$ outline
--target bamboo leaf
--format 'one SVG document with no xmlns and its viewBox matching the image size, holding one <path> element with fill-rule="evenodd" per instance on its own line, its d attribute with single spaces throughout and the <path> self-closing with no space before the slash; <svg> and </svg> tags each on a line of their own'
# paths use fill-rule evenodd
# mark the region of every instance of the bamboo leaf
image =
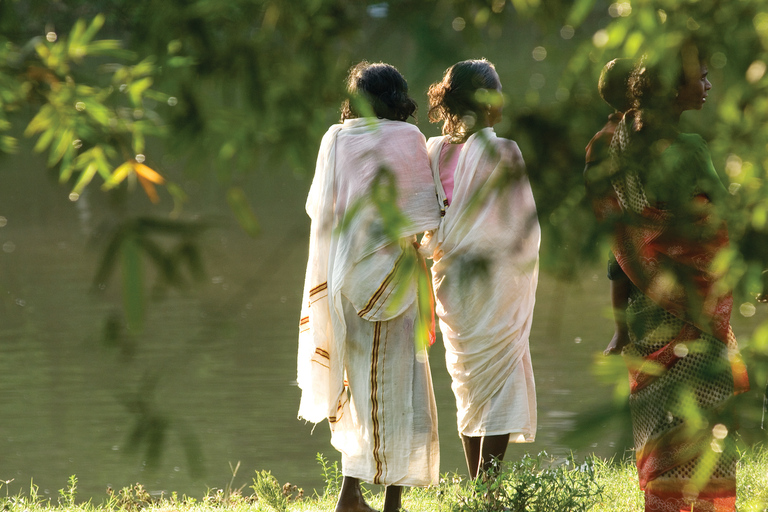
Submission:
<svg viewBox="0 0 768 512">
<path fill-rule="evenodd" d="M 205 278 L 205 271 L 200 251 L 197 245 L 189 241 L 182 243 L 178 250 L 179 259 L 186 262 L 192 275 L 196 280 L 201 281 Z"/>
<path fill-rule="evenodd" d="M 102 256 L 100 265 L 94 277 L 94 287 L 99 288 L 106 284 L 110 275 L 114 269 L 121 251 L 124 235 L 125 237 L 125 229 L 119 229 L 111 239 Z"/>
<path fill-rule="evenodd" d="M 85 44 L 89 43 L 100 29 L 103 27 L 105 20 L 105 16 L 100 13 L 96 15 L 87 29 L 83 34 L 82 39 L 82 43 Z"/>
<path fill-rule="evenodd" d="M 135 233 L 131 233 L 123 239 L 121 246 L 123 297 L 124 307 L 129 331 L 136 333 L 142 332 L 144 319 L 143 274 L 143 268 L 139 246 Z"/>
<path fill-rule="evenodd" d="M 50 105 L 46 104 L 39 111 L 28 124 L 25 130 L 24 135 L 28 137 L 48 129 L 51 127 L 54 111 Z"/>
<path fill-rule="evenodd" d="M 137 174 L 138 179 L 140 184 L 148 197 L 152 203 L 159 203 L 159 196 L 153 183 L 142 176 Z"/>
<path fill-rule="evenodd" d="M 133 165 L 137 175 L 153 183 L 159 184 L 163 184 L 165 181 L 163 177 L 158 173 L 151 168 L 144 164 L 139 162 L 133 161 Z"/>
<path fill-rule="evenodd" d="M 95 121 L 102 126 L 106 127 L 110 126 L 112 118 L 110 109 L 98 101 L 84 101 L 86 108 L 85 112 Z"/>
<path fill-rule="evenodd" d="M 250 206 L 242 189 L 238 187 L 231 187 L 227 193 L 227 201 L 238 222 L 245 232 L 252 237 L 257 237 L 260 232 L 260 227 L 257 219 Z"/>
<path fill-rule="evenodd" d="M 127 161 L 122 164 L 116 168 L 102 186 L 102 190 L 108 190 L 112 189 L 124 181 L 133 171 L 134 167 L 132 161 Z"/>
<path fill-rule="evenodd" d="M 67 129 L 62 132 L 62 134 L 56 146 L 52 149 L 48 159 L 48 166 L 52 167 L 61 160 L 65 153 L 72 145 L 74 138 L 74 134 L 71 129 Z"/>
<path fill-rule="evenodd" d="M 85 21 L 79 18 L 75 24 L 71 33 L 70 32 L 67 48 L 67 56 L 74 61 L 80 61 L 86 54 L 86 50 L 84 45 L 83 36 L 86 28 Z"/>
<path fill-rule="evenodd" d="M 15 153 L 18 149 L 18 142 L 16 138 L 11 136 L 2 136 L 0 139 L 0 151 L 7 153 Z"/>
<path fill-rule="evenodd" d="M 122 59 L 130 60 L 136 57 L 135 53 L 129 50 L 123 49 L 119 40 L 98 40 L 90 43 L 85 47 L 88 55 L 93 56 L 109 56 Z"/>
<path fill-rule="evenodd" d="M 75 186 L 72 191 L 73 193 L 80 194 L 85 187 L 91 182 L 98 169 L 98 166 L 95 160 L 94 160 L 82 171 L 77 181 Z"/>
<path fill-rule="evenodd" d="M 152 77 L 145 77 L 134 82 L 128 86 L 128 91 L 129 97 L 132 103 L 137 107 L 141 106 L 142 102 L 142 96 L 144 92 L 152 85 L 153 81 Z"/>
<path fill-rule="evenodd" d="M 141 154 L 144 152 L 145 142 L 145 138 L 143 132 L 139 130 L 135 123 L 134 128 L 132 142 L 133 149 L 136 154 Z"/>
<path fill-rule="evenodd" d="M 71 32 L 69 36 L 69 44 L 70 48 L 74 45 L 80 45 L 82 36 L 85 32 L 86 26 L 84 19 L 78 19 L 75 23 Z"/>
<path fill-rule="evenodd" d="M 56 134 L 56 130 L 53 126 L 44 131 L 38 139 L 34 146 L 33 150 L 38 153 L 44 152 L 50 145 L 54 135 Z"/>
<path fill-rule="evenodd" d="M 177 286 L 181 280 L 174 261 L 163 250 L 159 244 L 147 236 L 141 236 L 138 240 L 140 246 L 157 268 L 160 274 L 166 282 Z"/>
<path fill-rule="evenodd" d="M 48 46 L 41 42 L 35 45 L 35 51 L 44 62 L 47 61 L 50 56 L 50 50 Z"/>
</svg>

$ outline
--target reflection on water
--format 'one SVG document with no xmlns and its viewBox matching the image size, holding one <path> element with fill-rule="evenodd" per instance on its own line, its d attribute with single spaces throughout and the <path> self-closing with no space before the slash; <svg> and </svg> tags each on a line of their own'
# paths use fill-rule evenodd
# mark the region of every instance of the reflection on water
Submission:
<svg viewBox="0 0 768 512">
<path fill-rule="evenodd" d="M 32 480 L 45 495 L 56 496 L 71 474 L 78 475 L 80 496 L 100 499 L 108 485 L 116 489 L 139 481 L 154 491 L 176 491 L 199 497 L 210 487 L 224 487 L 231 480 L 230 466 L 241 465 L 234 486 L 249 485 L 254 471 L 268 469 L 282 482 L 290 481 L 308 490 L 322 485 L 316 452 L 337 461 L 325 423 L 316 428 L 295 419 L 300 394 L 295 382 L 297 329 L 309 224 L 302 208 L 308 184 L 289 175 L 246 187 L 265 231 L 257 241 L 248 238 L 226 219 L 206 234 L 204 252 L 208 280 L 185 290 L 159 290 L 150 305 L 145 334 L 136 338 L 121 337 L 116 345 L 105 345 L 105 327 L 120 314 L 119 280 L 115 278 L 103 292 L 95 294 L 90 285 L 99 261 L 99 246 L 91 241 L 100 224 L 114 215 L 100 192 L 82 196 L 77 204 L 68 201 L 66 190 L 46 181 L 40 172 L 14 167 L 20 160 L 5 159 L 0 181 L 0 254 L 0 480 L 11 480 L 10 493 L 28 489 Z M 544 450 L 563 457 L 570 449 L 557 443 L 558 435 L 573 428 L 576 413 L 610 398 L 611 389 L 598 385 L 589 372 L 593 353 L 603 349 L 611 334 L 611 322 L 604 316 L 608 304 L 607 285 L 601 270 L 589 270 L 578 283 L 560 283 L 542 275 L 531 341 L 539 404 L 538 440 L 530 445 L 510 445 L 508 459 Z M 436 343 L 430 354 L 440 417 L 441 470 L 465 472 L 460 442 L 455 429 L 455 407 L 440 345 Z M 137 409 L 163 426 L 162 454 L 154 448 L 131 451 L 128 439 L 136 434 Z M 193 202 L 204 216 L 221 212 L 214 184 L 192 188 Z M 619 434 L 596 424 L 593 450 L 609 456 L 625 448 L 616 445 Z M 146 461 L 157 454 L 159 467 L 148 467 Z M 149 208 L 138 196 L 134 208 Z"/>
</svg>

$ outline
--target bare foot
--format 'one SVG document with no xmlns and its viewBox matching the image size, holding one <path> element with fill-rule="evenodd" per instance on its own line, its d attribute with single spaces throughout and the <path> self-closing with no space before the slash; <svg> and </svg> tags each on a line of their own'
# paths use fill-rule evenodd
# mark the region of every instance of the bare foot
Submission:
<svg viewBox="0 0 768 512">
<path fill-rule="evenodd" d="M 363 496 L 359 480 L 355 478 L 345 476 L 342 483 L 342 487 L 336 507 L 334 512 L 378 512 L 366 503 Z"/>
<path fill-rule="evenodd" d="M 625 346 L 629 344 L 629 338 L 627 334 L 628 333 L 616 331 L 614 335 L 609 344 L 603 352 L 606 356 L 610 355 L 614 355 L 621 354 L 622 350 Z"/>
</svg>

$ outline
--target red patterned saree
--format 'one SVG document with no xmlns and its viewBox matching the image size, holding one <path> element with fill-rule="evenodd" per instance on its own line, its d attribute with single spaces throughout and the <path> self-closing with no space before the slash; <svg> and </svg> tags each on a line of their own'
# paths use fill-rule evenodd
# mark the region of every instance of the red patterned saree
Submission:
<svg viewBox="0 0 768 512">
<path fill-rule="evenodd" d="M 729 245 L 725 224 L 714 219 L 710 197 L 697 185 L 699 178 L 689 180 L 690 188 L 667 184 L 684 198 L 671 209 L 667 203 L 647 200 L 653 195 L 647 184 L 653 182 L 636 162 L 627 163 L 628 147 L 632 136 L 630 123 L 625 120 L 619 126 L 611 146 L 614 170 L 608 193 L 594 202 L 598 217 L 612 222 L 614 230 L 614 256 L 633 285 L 626 314 L 631 343 L 622 351 L 629 370 L 631 387 L 630 402 L 640 487 L 645 491 L 646 512 L 711 511 L 734 511 L 736 495 L 735 481 L 736 457 L 731 425 L 723 411 L 732 394 L 748 390 L 748 378 L 729 322 L 733 299 L 712 267 L 716 256 Z M 697 136 L 679 134 L 656 160 L 644 160 L 644 165 L 662 165 L 663 175 L 705 177 L 718 180 L 703 140 Z"/>
</svg>

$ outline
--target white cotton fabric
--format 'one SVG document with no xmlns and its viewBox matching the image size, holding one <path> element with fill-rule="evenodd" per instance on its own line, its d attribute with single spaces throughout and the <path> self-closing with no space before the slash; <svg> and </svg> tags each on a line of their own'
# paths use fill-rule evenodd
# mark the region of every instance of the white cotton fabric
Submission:
<svg viewBox="0 0 768 512">
<path fill-rule="evenodd" d="M 433 281 L 436 298 L 436 311 L 446 350 L 446 362 L 457 404 L 457 421 L 459 433 L 469 437 L 510 434 L 510 442 L 532 442 L 535 438 L 537 423 L 535 386 L 529 347 L 529 340 L 537 285 L 540 232 L 533 195 L 525 172 L 523 158 L 515 142 L 497 137 L 490 127 L 470 136 L 462 149 L 455 172 L 453 198 L 438 229 L 425 244 L 433 251 Z M 432 170 L 441 204 L 445 196 L 439 178 L 439 156 L 446 137 L 436 137 L 427 141 Z"/>
<path fill-rule="evenodd" d="M 332 429 L 332 442 L 342 453 L 342 469 L 345 475 L 385 484 L 424 485 L 434 482 L 439 464 L 435 445 L 420 451 L 423 460 L 416 464 L 424 470 L 411 478 L 409 453 L 414 427 L 413 410 L 434 410 L 431 382 L 414 385 L 414 372 L 429 372 L 429 367 L 415 365 L 413 320 L 405 321 L 407 328 L 398 330 L 399 343 L 389 343 L 388 347 L 399 346 L 382 365 L 402 365 L 409 373 L 397 376 L 411 384 L 399 388 L 387 382 L 377 384 L 371 379 L 374 360 L 372 332 L 365 330 L 378 322 L 402 321 L 416 308 L 416 282 L 413 278 L 415 253 L 411 243 L 414 234 L 435 228 L 439 222 L 439 211 L 423 136 L 415 126 L 402 122 L 359 117 L 331 127 L 322 140 L 313 181 L 305 207 L 311 220 L 310 243 L 301 314 L 297 379 L 302 392 L 299 417 L 316 423 L 328 418 Z M 385 394 L 391 390 L 404 405 L 395 412 L 362 406 L 370 397 L 354 396 L 353 422 L 350 418 L 349 388 L 345 386 L 345 378 L 356 383 L 368 379 L 372 388 L 383 384 Z M 384 472 L 374 464 L 381 461 L 381 438 L 377 441 L 362 427 L 369 422 L 380 426 L 385 422 L 392 430 L 378 435 L 408 443 L 398 455 L 392 455 Z M 402 215 L 385 219 L 376 203 L 398 208 Z M 379 325 L 379 331 L 395 337 L 392 329 Z M 395 414 L 383 422 L 373 414 Z M 436 416 L 428 437 L 436 436 Z M 373 461 L 374 468 L 359 469 Z M 410 343 L 410 353 L 402 348 Z"/>
<path fill-rule="evenodd" d="M 346 358 L 349 398 L 341 407 L 339 418 L 332 424 L 332 443 L 342 454 L 342 474 L 375 484 L 410 486 L 425 486 L 436 484 L 439 478 L 439 450 L 437 412 L 428 360 L 418 361 L 415 356 L 415 345 L 413 340 L 414 324 L 418 311 L 417 304 L 412 304 L 406 312 L 391 320 L 383 322 L 372 322 L 359 318 L 353 305 L 343 297 L 348 339 Z"/>
</svg>

